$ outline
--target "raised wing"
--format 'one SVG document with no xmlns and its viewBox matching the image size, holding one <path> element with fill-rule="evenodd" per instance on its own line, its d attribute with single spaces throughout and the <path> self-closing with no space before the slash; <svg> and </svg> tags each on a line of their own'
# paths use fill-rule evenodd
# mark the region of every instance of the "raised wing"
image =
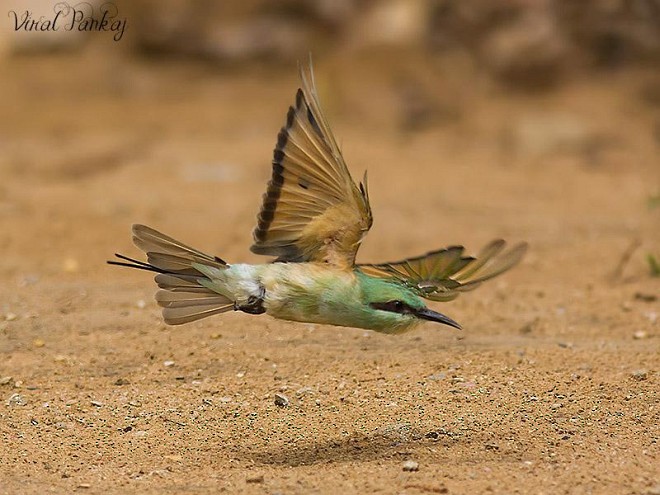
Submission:
<svg viewBox="0 0 660 495">
<path fill-rule="evenodd" d="M 477 258 L 464 256 L 464 249 L 461 245 L 430 252 L 425 255 L 391 263 L 359 265 L 359 269 L 365 274 L 376 277 L 396 279 L 412 288 L 422 297 L 436 301 L 449 301 L 454 299 L 462 292 L 473 290 L 483 282 L 496 276 L 510 269 L 520 261 L 527 249 L 527 243 L 521 243 L 504 252 L 505 240 L 494 240 L 482 249 Z"/>
<path fill-rule="evenodd" d="M 308 74 L 301 66 L 300 73 L 303 87 L 297 91 L 295 107 L 290 107 L 285 125 L 279 133 L 272 164 L 272 173 L 258 218 L 258 224 L 253 233 L 254 243 L 250 250 L 257 254 L 277 256 L 279 261 L 314 261 L 325 262 L 348 268 L 353 266 L 360 242 L 371 226 L 372 218 L 365 181 L 358 186 L 354 183 L 320 107 L 310 63 Z"/>
</svg>

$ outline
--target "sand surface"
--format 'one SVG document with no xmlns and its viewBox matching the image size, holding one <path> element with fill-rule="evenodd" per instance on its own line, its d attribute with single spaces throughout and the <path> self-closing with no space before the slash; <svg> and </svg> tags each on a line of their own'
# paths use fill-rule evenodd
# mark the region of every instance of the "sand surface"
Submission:
<svg viewBox="0 0 660 495">
<path fill-rule="evenodd" d="M 104 265 L 115 251 L 138 257 L 130 239 L 130 224 L 143 222 L 230 262 L 264 262 L 248 250 L 275 140 L 297 86 L 295 67 L 225 70 L 181 62 L 143 62 L 93 55 L 27 57 L 2 62 L 0 117 L 0 493 L 456 493 L 557 493 L 660 494 L 660 323 L 660 279 L 651 277 L 646 255 L 660 255 L 659 161 L 660 106 L 643 96 L 659 77 L 644 71 L 576 78 L 550 94 L 513 96 L 484 80 L 469 84 L 431 64 L 418 76 L 437 108 L 436 120 L 418 130 L 402 129 L 409 111 L 392 88 L 398 77 L 364 63 L 318 62 L 321 97 L 355 178 L 367 168 L 375 223 L 358 256 L 361 261 L 392 260 L 459 243 L 473 254 L 494 237 L 531 243 L 529 254 L 518 268 L 451 303 L 432 305 L 463 324 L 463 332 L 430 324 L 398 337 L 368 331 L 283 322 L 266 317 L 232 313 L 175 328 L 163 325 L 149 274 Z M 287 408 L 275 404 L 275 393 L 288 398 Z"/>
</svg>

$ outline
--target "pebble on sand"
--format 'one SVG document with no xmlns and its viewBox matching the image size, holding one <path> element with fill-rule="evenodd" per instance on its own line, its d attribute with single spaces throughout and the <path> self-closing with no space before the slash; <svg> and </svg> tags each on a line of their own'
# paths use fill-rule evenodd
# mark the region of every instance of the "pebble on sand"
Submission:
<svg viewBox="0 0 660 495">
<path fill-rule="evenodd" d="M 6 404 L 9 406 L 23 406 L 27 405 L 27 400 L 21 395 L 17 393 L 13 393 L 9 398 Z"/>
<path fill-rule="evenodd" d="M 644 369 L 638 369 L 640 370 L 636 370 L 631 373 L 631 377 L 636 380 L 641 381 L 646 380 L 648 376 L 648 371 Z"/>
<path fill-rule="evenodd" d="M 284 395 L 279 393 L 275 393 L 274 396 L 274 402 L 276 406 L 281 407 L 288 407 L 289 405 L 289 398 Z"/>
<path fill-rule="evenodd" d="M 416 461 L 408 460 L 403 463 L 402 467 L 403 471 L 410 472 L 415 472 L 419 470 L 419 465 Z"/>
</svg>

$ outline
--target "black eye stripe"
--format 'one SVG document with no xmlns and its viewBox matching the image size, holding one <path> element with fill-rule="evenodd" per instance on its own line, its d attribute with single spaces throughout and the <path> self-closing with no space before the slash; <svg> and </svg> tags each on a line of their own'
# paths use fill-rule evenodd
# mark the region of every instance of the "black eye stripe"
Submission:
<svg viewBox="0 0 660 495">
<path fill-rule="evenodd" d="M 382 302 L 378 302 L 370 303 L 370 307 L 374 309 L 396 313 L 403 314 L 410 314 L 415 312 L 414 308 L 401 301 L 397 300 Z"/>
</svg>

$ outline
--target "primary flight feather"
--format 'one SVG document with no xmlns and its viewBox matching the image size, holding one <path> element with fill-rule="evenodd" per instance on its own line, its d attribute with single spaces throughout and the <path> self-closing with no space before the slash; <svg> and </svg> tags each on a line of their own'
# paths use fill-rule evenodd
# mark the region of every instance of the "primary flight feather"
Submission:
<svg viewBox="0 0 660 495">
<path fill-rule="evenodd" d="M 147 263 L 121 255 L 107 263 L 156 272 L 156 300 L 162 308 L 165 322 L 174 326 L 232 310 L 255 314 L 266 313 L 278 319 L 364 328 L 386 333 L 401 333 L 426 320 L 461 328 L 453 319 L 427 308 L 422 299 L 448 301 L 509 269 L 519 262 L 526 250 L 526 243 L 521 243 L 506 251 L 503 240 L 491 241 L 476 258 L 465 256 L 463 246 L 454 246 L 396 262 L 373 264 L 355 264 L 356 251 L 372 224 L 366 181 L 357 185 L 353 180 L 321 109 L 310 64 L 309 70 L 300 69 L 301 86 L 279 134 L 273 156 L 272 173 L 253 234 L 254 242 L 251 249 L 254 253 L 277 257 L 271 264 L 228 264 L 222 259 L 199 251 L 144 225 L 133 225 L 133 241 L 147 256 Z"/>
</svg>

